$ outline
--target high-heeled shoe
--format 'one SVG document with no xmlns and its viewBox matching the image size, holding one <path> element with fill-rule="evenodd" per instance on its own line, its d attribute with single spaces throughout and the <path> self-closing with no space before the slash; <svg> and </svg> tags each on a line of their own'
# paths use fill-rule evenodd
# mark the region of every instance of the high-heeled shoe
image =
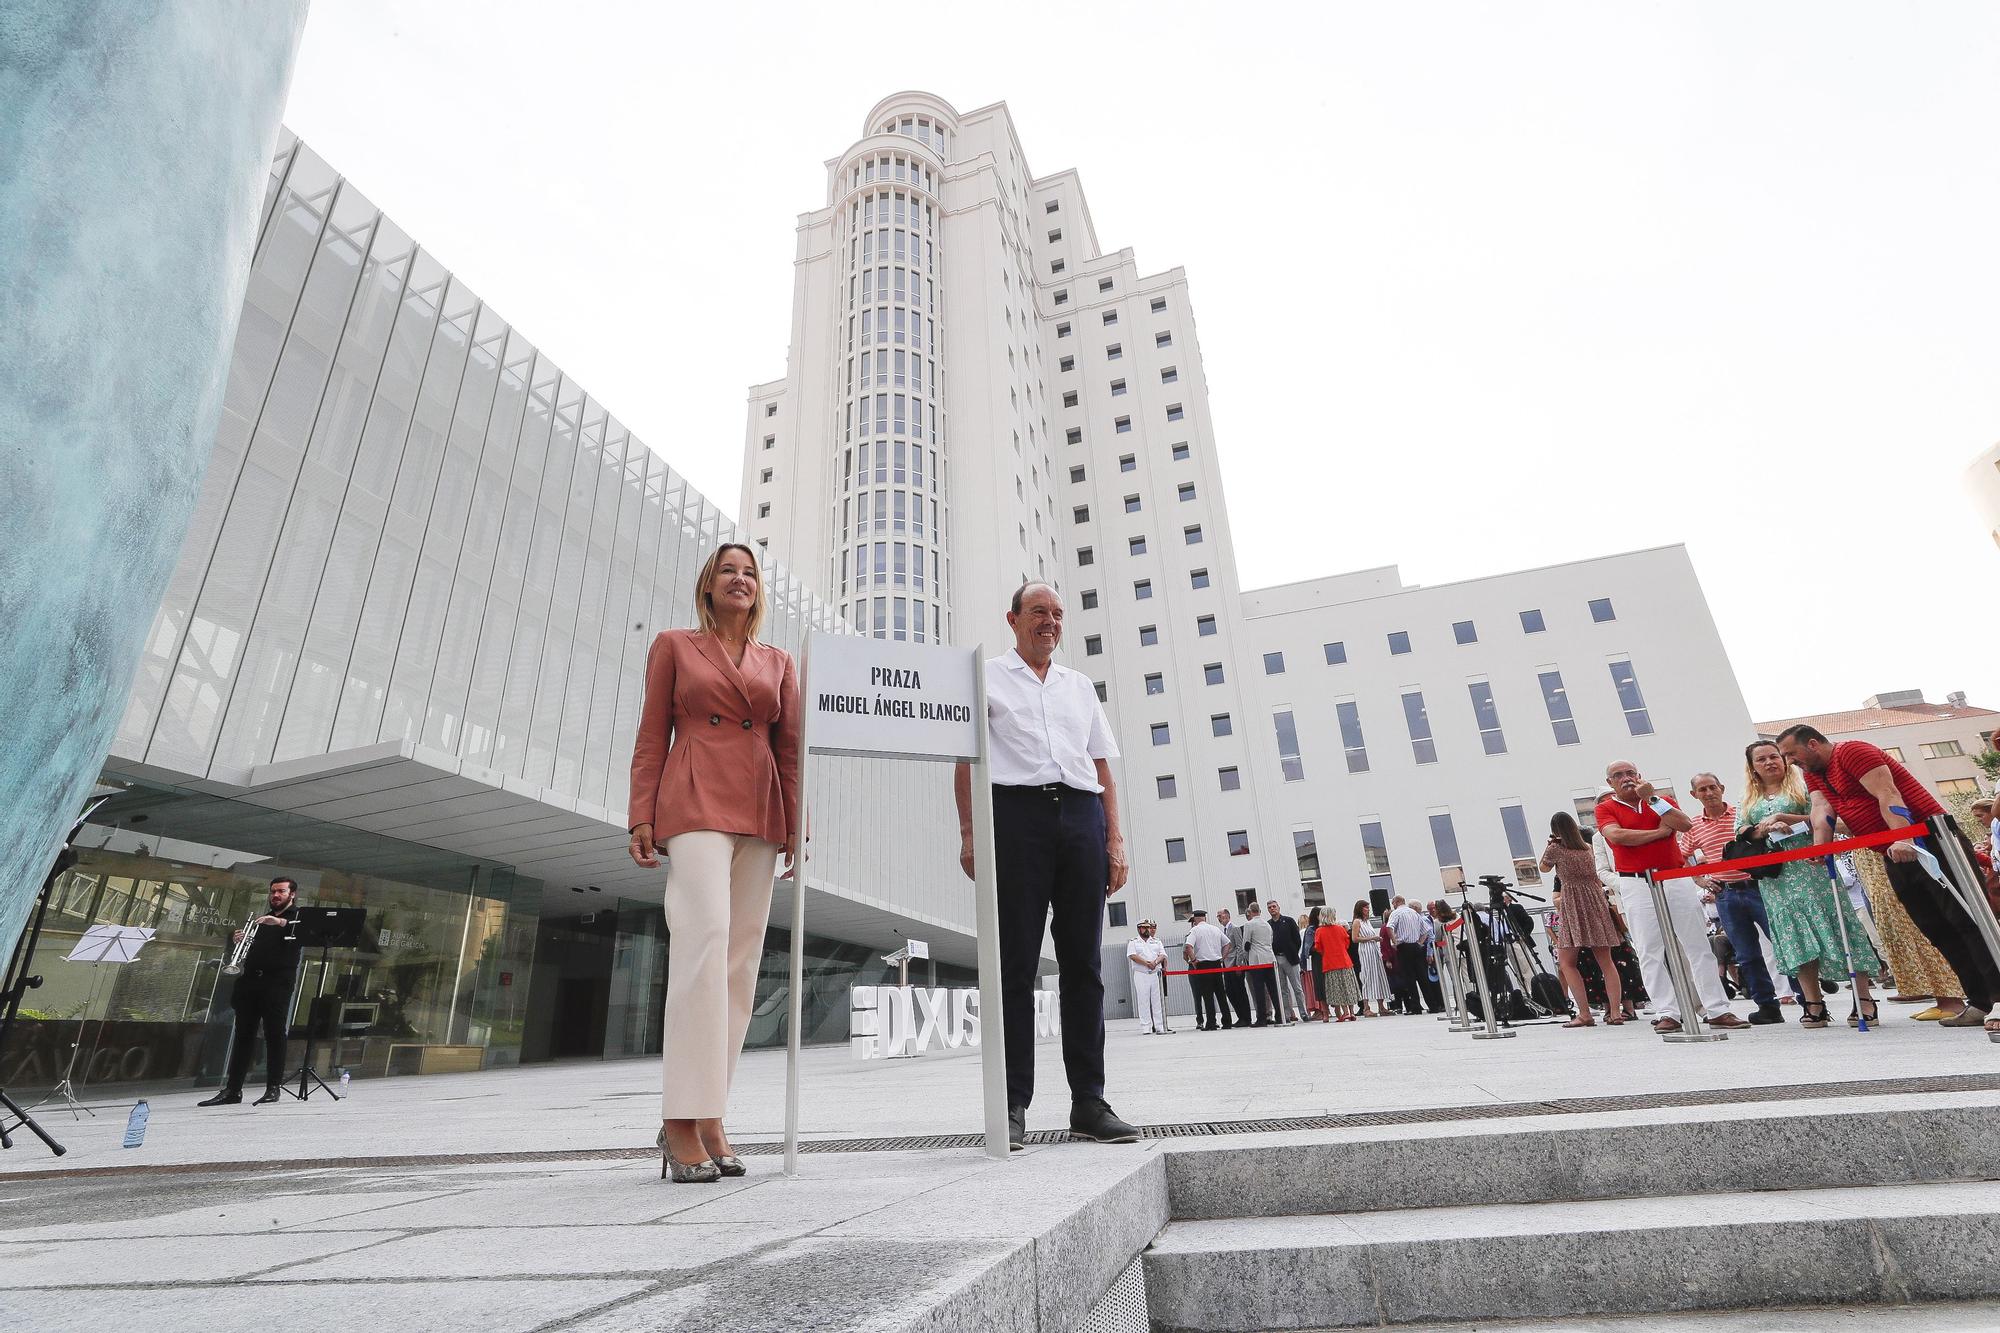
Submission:
<svg viewBox="0 0 2000 1333">
<path fill-rule="evenodd" d="M 718 1162 L 712 1160 L 689 1164 L 673 1158 L 667 1144 L 666 1132 L 664 1125 L 656 1138 L 656 1146 L 660 1149 L 662 1164 L 661 1179 L 671 1178 L 674 1183 L 714 1183 L 721 1178 L 723 1171 Z"/>
<path fill-rule="evenodd" d="M 723 1177 L 741 1177 L 747 1174 L 747 1169 L 738 1157 L 731 1154 L 711 1155 L 710 1160 Z"/>
</svg>

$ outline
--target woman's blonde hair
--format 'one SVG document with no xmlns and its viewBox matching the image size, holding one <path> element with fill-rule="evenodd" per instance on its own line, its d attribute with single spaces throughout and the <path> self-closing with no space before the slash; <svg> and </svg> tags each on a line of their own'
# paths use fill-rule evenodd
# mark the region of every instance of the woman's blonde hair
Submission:
<svg viewBox="0 0 2000 1333">
<path fill-rule="evenodd" d="M 1747 746 L 1744 752 L 1746 787 L 1738 808 L 1738 819 L 1744 818 L 1752 805 L 1766 795 L 1763 784 L 1752 761 L 1757 750 L 1767 747 L 1777 749 L 1775 742 L 1760 740 Z M 1788 764 L 1781 795 L 1801 807 L 1810 804 L 1801 769 L 1796 764 Z"/>
<path fill-rule="evenodd" d="M 748 546 L 738 543 L 726 543 L 716 549 L 704 563 L 697 577 L 695 593 L 697 616 L 700 630 L 712 634 L 718 633 L 718 623 L 709 590 L 723 557 L 730 551 L 739 551 L 748 557 L 755 577 L 756 593 L 747 624 L 747 638 L 755 641 L 765 617 L 767 607 L 765 583 L 757 553 Z"/>
</svg>

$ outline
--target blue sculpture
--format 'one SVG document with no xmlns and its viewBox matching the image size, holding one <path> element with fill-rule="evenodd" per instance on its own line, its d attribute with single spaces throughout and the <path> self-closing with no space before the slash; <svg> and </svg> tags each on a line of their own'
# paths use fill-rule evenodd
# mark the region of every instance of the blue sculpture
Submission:
<svg viewBox="0 0 2000 1333">
<path fill-rule="evenodd" d="M 0 883 L 0 967 L 10 952 L 53 857 L 100 771 L 129 691 L 145 633 L 176 561 L 214 436 L 265 180 L 306 9 L 306 0 L 12 0 L 0 9 L 0 365 Z"/>
</svg>

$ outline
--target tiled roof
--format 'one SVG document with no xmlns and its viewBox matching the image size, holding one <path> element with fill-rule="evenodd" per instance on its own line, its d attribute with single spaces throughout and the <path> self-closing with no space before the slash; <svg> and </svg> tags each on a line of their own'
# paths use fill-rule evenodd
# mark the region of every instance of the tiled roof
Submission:
<svg viewBox="0 0 2000 1333">
<path fill-rule="evenodd" d="M 2000 717 L 2000 712 L 1977 707 L 1924 704 L 1919 706 L 1891 708 L 1865 708 L 1820 715 L 1811 715 L 1754 723 L 1756 730 L 1763 735 L 1774 735 L 1792 725 L 1808 724 L 1827 734 L 1850 733 L 1964 718 Z"/>
</svg>

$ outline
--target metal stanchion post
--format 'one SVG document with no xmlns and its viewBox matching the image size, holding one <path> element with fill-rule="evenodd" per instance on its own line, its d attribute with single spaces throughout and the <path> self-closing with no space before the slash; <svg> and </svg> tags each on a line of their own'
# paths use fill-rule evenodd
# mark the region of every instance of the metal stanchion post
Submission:
<svg viewBox="0 0 2000 1333">
<path fill-rule="evenodd" d="M 1453 1031 L 1461 1033 L 1469 1032 L 1473 1024 L 1465 996 L 1467 984 L 1463 958 L 1455 941 L 1447 938 L 1444 949 L 1452 982 L 1456 1010 L 1451 1015 Z M 1465 917 L 1461 913 L 1460 922 L 1464 923 Z"/>
<path fill-rule="evenodd" d="M 1510 1038 L 1519 1035 L 1511 1029 L 1502 1030 L 1497 1016 L 1497 1007 L 1484 965 L 1483 950 L 1478 937 L 1477 924 L 1468 901 L 1464 914 L 1466 938 L 1465 942 L 1472 958 L 1477 990 L 1481 998 L 1485 1030 L 1471 1033 L 1475 1040 Z"/>
<path fill-rule="evenodd" d="M 1727 1033 L 1709 1031 L 1702 1021 L 1700 996 L 1694 985 L 1689 963 L 1681 948 L 1669 909 L 1664 885 L 1657 881 L 1650 870 L 1644 876 L 1655 908 L 1656 918 L 1663 937 L 1670 980 L 1679 1003 L 1681 1031 L 1661 1034 L 1662 1040 L 1680 1043 L 1727 1040 Z"/>
</svg>

